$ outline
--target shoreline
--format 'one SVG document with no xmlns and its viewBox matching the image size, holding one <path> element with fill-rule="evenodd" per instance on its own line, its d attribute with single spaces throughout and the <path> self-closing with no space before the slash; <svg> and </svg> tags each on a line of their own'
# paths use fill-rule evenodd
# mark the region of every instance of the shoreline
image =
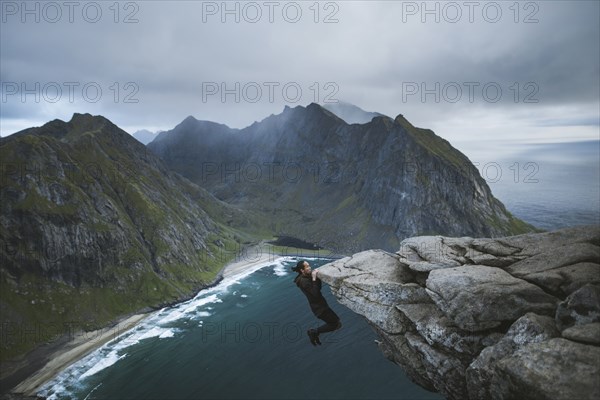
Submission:
<svg viewBox="0 0 600 400">
<path fill-rule="evenodd" d="M 123 317 L 113 324 L 95 331 L 87 332 L 80 332 L 72 338 L 61 338 L 47 348 L 38 348 L 31 360 L 26 358 L 20 361 L 40 366 L 31 371 L 25 379 L 14 379 L 19 381 L 1 397 L 4 398 L 34 398 L 41 387 L 55 377 L 66 368 L 122 334 L 134 328 L 151 314 L 160 308 L 145 312 L 141 311 Z M 237 257 L 222 267 L 213 280 L 199 289 L 195 294 L 174 304 L 166 305 L 168 307 L 188 300 L 194 297 L 201 291 L 217 285 L 224 279 L 238 275 L 261 264 L 274 261 L 279 258 L 296 256 L 313 257 L 319 255 L 303 255 L 301 250 L 310 251 L 305 249 L 299 249 L 301 254 L 282 254 L 273 250 L 264 240 L 259 243 L 246 247 L 241 257 Z"/>
<path fill-rule="evenodd" d="M 49 361 L 39 370 L 21 382 L 9 392 L 13 394 L 22 394 L 26 396 L 36 396 L 37 391 L 46 383 L 55 377 L 62 371 L 70 365 L 76 362 L 108 342 L 117 338 L 122 334 L 128 331 L 136 326 L 147 317 L 149 313 L 144 314 L 135 314 L 121 320 L 116 324 L 109 327 L 89 332 L 84 332 L 62 346 L 52 353 L 48 355 Z"/>
</svg>

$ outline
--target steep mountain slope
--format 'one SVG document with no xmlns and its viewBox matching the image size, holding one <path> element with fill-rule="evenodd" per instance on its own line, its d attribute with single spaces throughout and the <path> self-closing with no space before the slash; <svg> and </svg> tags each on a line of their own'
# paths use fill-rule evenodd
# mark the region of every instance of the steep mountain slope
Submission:
<svg viewBox="0 0 600 400">
<path fill-rule="evenodd" d="M 14 334 L 2 342 L 2 354 L 5 358 L 36 346 L 63 333 L 67 323 L 72 329 L 98 327 L 121 315 L 149 306 L 157 306 L 190 296 L 213 279 L 218 269 L 233 255 L 236 243 L 243 240 L 236 231 L 220 221 L 229 221 L 237 227 L 247 225 L 242 214 L 179 175 L 168 170 L 161 161 L 136 140 L 103 117 L 75 114 L 70 122 L 55 120 L 39 128 L 28 129 L 0 140 L 2 167 L 0 228 L 1 248 L 0 308 L 3 327 Z M 19 331 L 42 328 L 36 337 L 23 341 Z"/>
<path fill-rule="evenodd" d="M 429 130 L 415 128 L 401 114 L 394 120 L 382 115 L 365 124 L 348 124 L 316 103 L 305 107 L 285 108 L 282 114 L 274 115 L 241 130 L 235 130 L 215 123 L 188 118 L 172 130 L 161 134 L 147 147 L 163 158 L 168 165 L 226 202 L 260 213 L 256 225 L 267 227 L 276 234 L 296 237 L 342 252 L 346 252 L 375 247 L 391 250 L 405 237 L 427 234 L 494 236 L 526 232 L 535 229 L 513 217 L 498 200 L 493 197 L 489 188 L 467 157 Z"/>
</svg>

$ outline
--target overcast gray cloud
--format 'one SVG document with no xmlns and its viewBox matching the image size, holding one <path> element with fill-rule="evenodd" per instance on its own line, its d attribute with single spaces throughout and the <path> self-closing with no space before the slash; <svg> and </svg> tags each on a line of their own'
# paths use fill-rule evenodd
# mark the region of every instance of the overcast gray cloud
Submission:
<svg viewBox="0 0 600 400">
<path fill-rule="evenodd" d="M 189 115 L 241 128 L 289 106 L 340 99 L 393 117 L 401 112 L 416 125 L 434 129 L 439 135 L 461 146 L 499 139 L 537 142 L 597 139 L 600 84 L 600 10 L 598 1 L 447 2 L 365 1 L 229 2 L 155 1 L 109 2 L 23 2 L 2 1 L 0 78 L 2 82 L 1 135 L 5 135 L 56 118 L 68 120 L 75 111 L 102 114 L 130 132 L 140 129 L 169 129 Z"/>
</svg>

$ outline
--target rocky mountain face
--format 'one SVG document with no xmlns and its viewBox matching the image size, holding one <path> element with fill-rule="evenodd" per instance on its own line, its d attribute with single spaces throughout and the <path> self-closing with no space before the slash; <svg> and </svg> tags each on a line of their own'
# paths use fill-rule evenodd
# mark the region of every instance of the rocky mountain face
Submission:
<svg viewBox="0 0 600 400">
<path fill-rule="evenodd" d="M 75 114 L 70 122 L 55 120 L 39 128 L 31 128 L 0 140 L 0 155 L 2 160 L 0 229 L 1 247 L 0 307 L 3 329 L 2 354 L 4 359 L 51 340 L 74 329 L 90 329 L 105 325 L 115 317 L 150 306 L 158 306 L 190 296 L 200 287 L 210 282 L 227 259 L 222 249 L 232 249 L 242 238 L 226 222 L 239 226 L 245 226 L 245 217 L 235 209 L 220 202 L 207 192 L 165 167 L 162 161 L 129 135 L 103 117 Z"/>
<path fill-rule="evenodd" d="M 404 240 L 396 253 L 374 250 L 362 252 L 318 268 L 320 278 L 329 284 L 339 302 L 365 317 L 381 337 L 380 348 L 388 358 L 402 367 L 415 382 L 450 399 L 596 399 L 600 393 L 600 226 L 587 226 L 539 234 L 530 234 L 494 239 L 459 238 L 436 236 L 415 237 Z"/>
<path fill-rule="evenodd" d="M 389 250 L 397 248 L 400 240 L 414 235 L 433 234 L 486 236 L 491 237 L 533 231 L 532 227 L 513 217 L 494 196 L 469 159 L 431 131 L 414 127 L 401 115 L 393 119 L 379 115 L 366 124 L 349 124 L 315 103 L 305 107 L 286 108 L 280 115 L 273 115 L 242 130 L 231 129 L 226 126 L 189 117 L 171 131 L 162 133 L 147 147 L 163 159 L 167 165 L 209 191 L 221 200 L 257 214 L 254 223 L 275 234 L 296 237 L 341 252 L 352 252 L 374 247 Z"/>
</svg>

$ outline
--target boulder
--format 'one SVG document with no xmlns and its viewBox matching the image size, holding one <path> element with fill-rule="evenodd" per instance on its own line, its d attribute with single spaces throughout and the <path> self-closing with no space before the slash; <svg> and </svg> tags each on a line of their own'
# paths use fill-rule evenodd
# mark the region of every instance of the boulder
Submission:
<svg viewBox="0 0 600 400">
<path fill-rule="evenodd" d="M 558 305 L 555 318 L 558 327 L 562 330 L 575 325 L 579 325 L 597 322 L 600 322 L 600 286 L 588 284 L 582 287 L 570 295 L 562 302 Z"/>
<path fill-rule="evenodd" d="M 522 347 L 512 355 L 499 361 L 497 365 L 497 376 L 491 383 L 491 391 L 498 398 L 513 398 L 571 400 L 576 399 L 596 399 L 600 397 L 600 348 L 596 346 L 585 345 L 561 338 L 555 338 L 539 343 L 532 343 Z"/>
<path fill-rule="evenodd" d="M 563 296 L 567 295 L 587 283 L 600 283 L 600 247 L 590 243 L 573 243 L 552 248 L 547 251 L 517 262 L 505 268 L 506 271 L 515 276 L 536 284 L 548 292 Z"/>
<path fill-rule="evenodd" d="M 562 332 L 562 336 L 567 339 L 586 344 L 590 344 L 600 346 L 600 323 L 596 322 L 597 323 L 593 323 L 581 325 L 577 325 L 566 329 Z"/>
<path fill-rule="evenodd" d="M 431 271 L 427 283 L 428 293 L 442 312 L 457 324 L 460 328 L 470 331 L 480 331 L 497 327 L 506 322 L 511 322 L 528 312 L 532 312 L 549 315 L 553 314 L 558 300 L 536 286 L 521 279 L 516 278 L 501 269 L 492 267 L 476 265 L 457 267 Z"/>
<path fill-rule="evenodd" d="M 555 326 L 553 318 L 532 313 L 528 313 L 513 323 L 504 337 L 497 343 L 484 349 L 470 365 L 466 371 L 468 392 L 471 399 L 482 399 L 497 398 L 501 397 L 498 393 L 494 393 L 495 386 L 491 387 L 491 382 L 497 378 L 497 363 L 506 357 L 511 355 L 519 348 L 530 343 L 538 343 L 559 336 L 559 333 Z"/>
</svg>

